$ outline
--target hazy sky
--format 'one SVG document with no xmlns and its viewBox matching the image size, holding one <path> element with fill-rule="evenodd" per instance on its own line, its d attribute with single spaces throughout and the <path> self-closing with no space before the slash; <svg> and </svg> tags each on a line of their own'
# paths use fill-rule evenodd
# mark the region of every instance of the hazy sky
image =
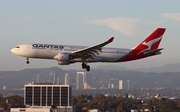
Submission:
<svg viewBox="0 0 180 112">
<path fill-rule="evenodd" d="M 40 68 L 56 66 L 66 69 L 76 68 L 81 69 L 81 62 L 73 65 L 64 65 L 58 66 L 57 61 L 53 60 L 34 59 L 30 59 L 30 64 L 27 66 L 25 58 L 14 55 L 10 50 L 18 44 L 27 43 L 41 43 L 77 45 L 83 45 L 90 46 L 104 41 L 114 35 L 115 39 L 111 44 L 106 46 L 109 47 L 132 48 L 141 42 L 158 27 L 163 27 L 167 28 L 162 41 L 161 42 L 160 47 L 164 48 L 161 55 L 135 61 L 112 64 L 102 63 L 90 64 L 92 68 L 99 66 L 113 65 L 116 66 L 123 66 L 129 68 L 138 68 L 143 67 L 147 68 L 152 67 L 161 66 L 172 63 L 180 63 L 180 14 L 180 0 L 167 1 L 163 0 L 133 0 L 126 0 L 122 1 L 118 0 L 111 1 L 97 0 L 52 0 L 31 0 L 27 1 L 23 0 L 1 0 L 0 3 L 0 51 L 0 70 L 21 70 L 27 68 Z"/>
</svg>

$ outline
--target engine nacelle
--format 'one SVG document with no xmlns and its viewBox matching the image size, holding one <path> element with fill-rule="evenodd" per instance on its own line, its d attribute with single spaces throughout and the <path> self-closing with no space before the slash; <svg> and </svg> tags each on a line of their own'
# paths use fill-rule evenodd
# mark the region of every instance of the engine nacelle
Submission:
<svg viewBox="0 0 180 112">
<path fill-rule="evenodd" d="M 69 61 L 69 54 L 67 53 L 58 53 L 54 58 L 55 60 L 60 61 Z"/>
<path fill-rule="evenodd" d="M 58 61 L 58 65 L 69 65 L 71 63 L 68 61 Z"/>
</svg>

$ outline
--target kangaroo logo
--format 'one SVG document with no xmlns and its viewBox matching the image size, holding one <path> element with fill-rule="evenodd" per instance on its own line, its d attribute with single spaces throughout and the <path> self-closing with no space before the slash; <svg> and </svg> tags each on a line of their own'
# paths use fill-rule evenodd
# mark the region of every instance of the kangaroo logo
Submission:
<svg viewBox="0 0 180 112">
<path fill-rule="evenodd" d="M 157 42 L 162 39 L 162 35 L 161 37 L 159 37 L 155 39 L 151 40 L 148 42 L 146 42 L 146 41 L 141 44 L 147 46 L 147 48 L 143 50 L 138 53 L 139 54 L 145 51 L 150 50 L 151 50 L 152 45 L 153 45 Z"/>
<path fill-rule="evenodd" d="M 65 57 L 63 56 L 60 58 L 63 59 Z"/>
</svg>

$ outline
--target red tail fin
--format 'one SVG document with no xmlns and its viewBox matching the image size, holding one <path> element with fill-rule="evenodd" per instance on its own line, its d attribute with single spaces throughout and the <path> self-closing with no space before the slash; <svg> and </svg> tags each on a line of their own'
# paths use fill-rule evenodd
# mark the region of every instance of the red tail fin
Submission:
<svg viewBox="0 0 180 112">
<path fill-rule="evenodd" d="M 134 50 L 143 51 L 148 50 L 152 50 L 157 49 L 161 41 L 163 35 L 166 29 L 164 28 L 157 28 L 154 32 L 147 37 L 142 43 L 137 46 Z"/>
<path fill-rule="evenodd" d="M 143 58 L 148 56 L 145 56 L 144 54 L 146 50 L 146 54 L 147 52 L 148 51 L 153 51 L 155 54 L 154 50 L 155 51 L 163 50 L 161 49 L 158 50 L 158 47 L 162 39 L 164 33 L 166 29 L 164 28 L 157 28 L 153 33 L 148 36 L 145 40 L 132 50 L 122 61 L 127 61 Z M 152 55 L 152 52 L 151 53 Z"/>
</svg>

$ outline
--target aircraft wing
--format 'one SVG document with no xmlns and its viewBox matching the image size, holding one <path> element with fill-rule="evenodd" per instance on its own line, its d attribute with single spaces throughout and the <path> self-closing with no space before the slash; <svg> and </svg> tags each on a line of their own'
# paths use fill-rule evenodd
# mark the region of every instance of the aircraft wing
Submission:
<svg viewBox="0 0 180 112">
<path fill-rule="evenodd" d="M 111 37 L 110 39 L 102 43 L 92 46 L 77 50 L 72 52 L 72 54 L 80 56 L 90 57 L 96 55 L 100 54 L 98 53 L 101 52 L 103 46 L 104 46 L 112 42 L 114 38 L 115 37 Z"/>
</svg>

